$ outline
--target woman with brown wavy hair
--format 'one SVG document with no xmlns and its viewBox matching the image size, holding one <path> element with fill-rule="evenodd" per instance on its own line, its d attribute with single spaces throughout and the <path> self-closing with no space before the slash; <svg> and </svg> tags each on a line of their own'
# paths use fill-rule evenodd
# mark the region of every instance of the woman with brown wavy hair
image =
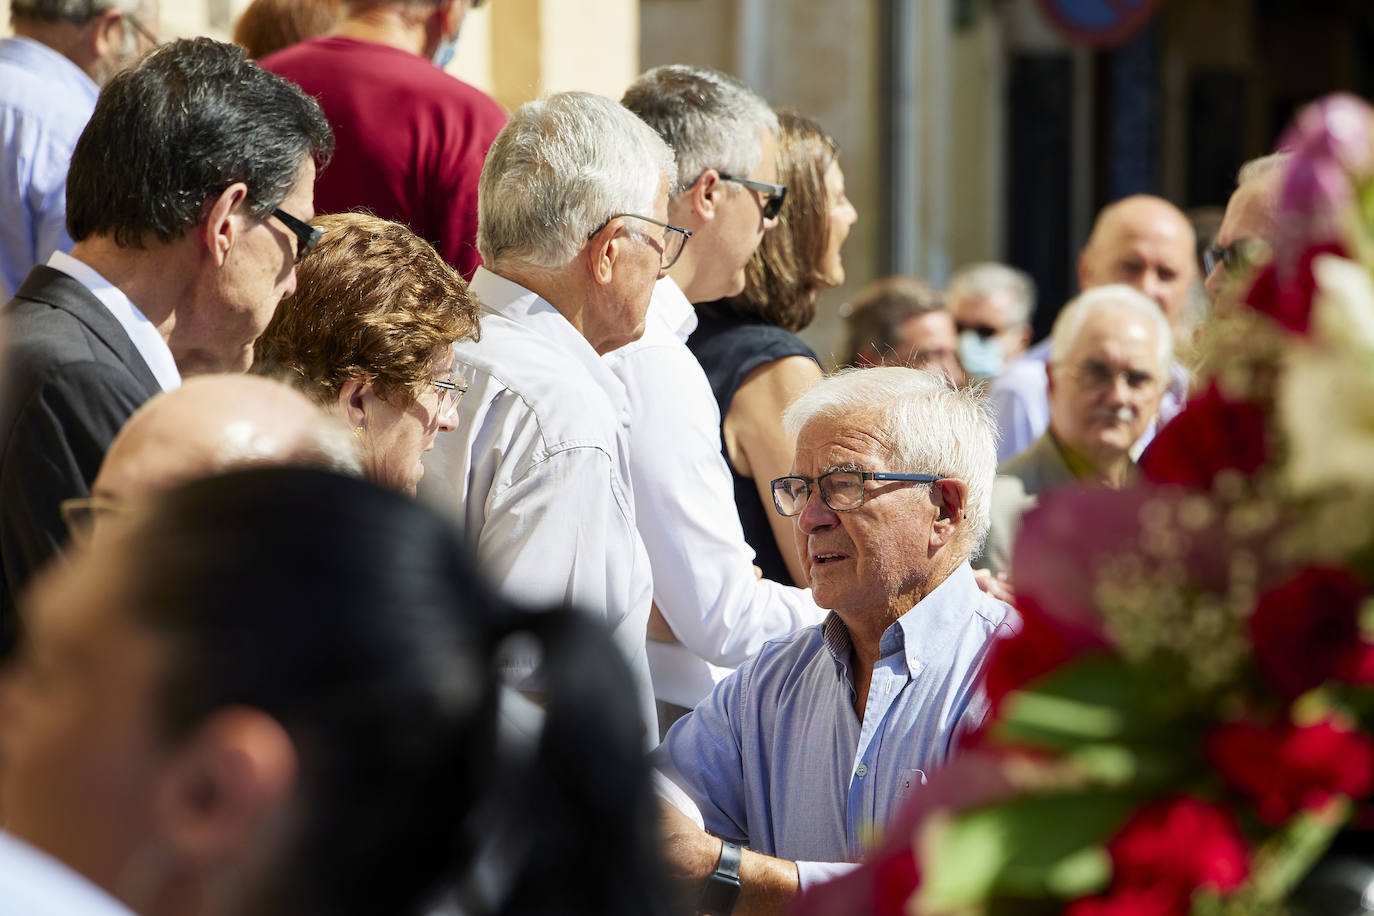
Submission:
<svg viewBox="0 0 1374 916">
<path fill-rule="evenodd" d="M 746 272 L 746 288 L 738 297 L 697 306 L 699 326 L 687 342 L 711 381 L 721 414 L 723 449 L 734 479 L 736 501 L 747 541 L 756 553 L 756 562 L 766 578 L 805 585 L 805 573 L 796 551 L 791 521 L 774 512 L 769 481 L 789 473 L 795 444 L 782 430 L 781 412 L 823 374 L 814 352 L 795 334 L 815 318 L 817 292 L 843 283 L 845 275 L 840 249 L 858 215 L 846 195 L 836 145 L 814 120 L 792 111 L 779 112 L 778 181 L 789 188 L 777 226 L 766 233 Z"/>
<path fill-rule="evenodd" d="M 322 232 L 317 246 L 297 267 L 297 291 L 280 303 L 273 319 L 255 345 L 254 373 L 282 376 L 341 417 L 359 437 L 365 468 L 370 478 L 413 495 L 423 471 L 420 461 L 440 430 L 453 430 L 457 403 L 466 389 L 462 378 L 453 377 L 453 342 L 479 337 L 478 305 L 459 274 L 442 261 L 431 245 L 400 224 L 359 213 L 318 216 L 312 224 Z"/>
</svg>

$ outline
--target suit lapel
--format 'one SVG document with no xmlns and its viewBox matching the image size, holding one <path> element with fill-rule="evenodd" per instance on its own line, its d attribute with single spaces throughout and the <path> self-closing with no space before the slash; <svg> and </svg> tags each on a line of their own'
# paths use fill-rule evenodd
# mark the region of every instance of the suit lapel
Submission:
<svg viewBox="0 0 1374 916">
<path fill-rule="evenodd" d="M 161 392 L 161 386 L 125 330 L 99 299 L 80 282 L 62 272 L 40 264 L 29 273 L 14 297 L 40 302 L 67 312 L 80 321 L 122 362 L 147 390 L 149 397 Z"/>
</svg>

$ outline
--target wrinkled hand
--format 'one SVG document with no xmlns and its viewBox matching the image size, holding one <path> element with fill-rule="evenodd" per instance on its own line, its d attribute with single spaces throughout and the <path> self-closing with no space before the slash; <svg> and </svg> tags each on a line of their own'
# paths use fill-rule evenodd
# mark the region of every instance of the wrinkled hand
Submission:
<svg viewBox="0 0 1374 916">
<path fill-rule="evenodd" d="M 1009 603 L 1014 603 L 1014 594 L 1011 581 L 1004 573 L 993 574 L 989 569 L 976 569 L 974 573 L 975 579 L 982 590 L 994 598 Z"/>
<path fill-rule="evenodd" d="M 721 852 L 722 841 L 708 834 L 670 803 L 660 801 L 660 833 L 668 876 L 676 888 L 678 899 L 685 912 L 695 912 L 707 879 L 714 871 Z"/>
</svg>

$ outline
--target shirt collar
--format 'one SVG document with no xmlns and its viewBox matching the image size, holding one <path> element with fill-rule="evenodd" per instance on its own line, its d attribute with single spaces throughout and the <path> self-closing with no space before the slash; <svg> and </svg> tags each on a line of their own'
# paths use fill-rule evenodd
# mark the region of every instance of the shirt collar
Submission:
<svg viewBox="0 0 1374 916">
<path fill-rule="evenodd" d="M 67 274 L 87 288 L 119 323 L 131 340 L 162 389 L 167 392 L 180 386 L 181 378 L 174 356 L 160 332 L 127 296 L 124 292 L 88 265 L 69 254 L 56 250 L 48 259 L 47 266 Z"/>
<path fill-rule="evenodd" d="M 89 75 L 66 56 L 39 41 L 23 36 L 12 36 L 0 42 L 0 60 L 7 60 L 24 69 L 42 73 L 46 77 L 54 79 L 60 84 L 52 88 L 75 91 L 94 105 L 98 97 L 99 87 Z"/>
<path fill-rule="evenodd" d="M 131 912 L 112 896 L 60 861 L 16 838 L 0 830 L 0 900 L 17 905 L 17 912 L 42 916 L 134 916 Z"/>
<path fill-rule="evenodd" d="M 886 658 L 900 651 L 905 660 L 910 676 L 916 676 L 931 662 L 947 658 L 958 641 L 967 622 L 977 608 L 991 600 L 978 586 L 969 563 L 966 559 L 939 585 L 909 611 L 888 627 L 881 638 L 879 656 Z M 845 676 L 849 676 L 852 645 L 847 629 L 840 618 L 832 611 L 825 619 L 822 629 L 825 646 Z"/>
<path fill-rule="evenodd" d="M 695 309 L 680 288 L 671 277 L 666 275 L 657 281 L 654 287 L 649 308 L 649 320 L 655 320 L 659 322 L 684 343 L 696 328 L 698 321 Z"/>
<path fill-rule="evenodd" d="M 622 413 L 629 409 L 624 386 L 589 343 L 555 307 L 532 291 L 483 267 L 478 267 L 468 287 L 477 297 L 484 308 L 532 330 L 558 344 L 560 349 L 584 367 Z"/>
</svg>

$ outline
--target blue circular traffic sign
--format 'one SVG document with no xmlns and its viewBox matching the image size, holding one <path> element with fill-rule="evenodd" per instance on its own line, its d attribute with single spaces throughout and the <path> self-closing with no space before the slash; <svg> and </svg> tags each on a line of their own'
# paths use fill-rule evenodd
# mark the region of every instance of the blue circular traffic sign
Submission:
<svg viewBox="0 0 1374 916">
<path fill-rule="evenodd" d="M 1110 45 L 1124 41 L 1145 25 L 1158 9 L 1161 0 L 1037 0 L 1042 13 L 1054 27 L 1076 44 Z"/>
</svg>

